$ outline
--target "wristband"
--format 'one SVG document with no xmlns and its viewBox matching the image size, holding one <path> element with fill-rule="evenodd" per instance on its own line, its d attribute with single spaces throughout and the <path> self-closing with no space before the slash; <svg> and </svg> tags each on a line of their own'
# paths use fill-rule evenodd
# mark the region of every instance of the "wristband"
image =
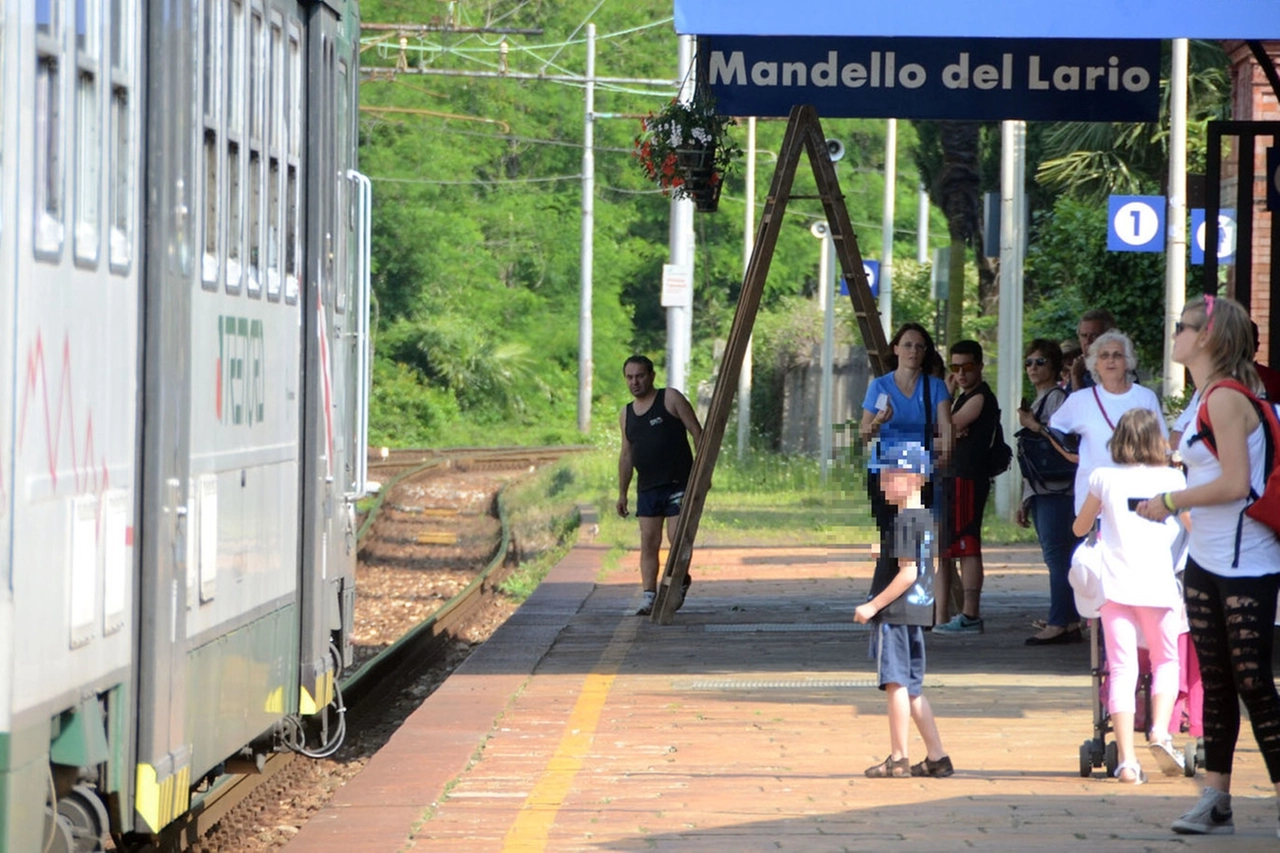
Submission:
<svg viewBox="0 0 1280 853">
<path fill-rule="evenodd" d="M 1173 502 L 1170 491 L 1162 494 L 1162 501 L 1165 507 L 1169 512 L 1171 514 L 1176 514 L 1178 510 Z"/>
</svg>

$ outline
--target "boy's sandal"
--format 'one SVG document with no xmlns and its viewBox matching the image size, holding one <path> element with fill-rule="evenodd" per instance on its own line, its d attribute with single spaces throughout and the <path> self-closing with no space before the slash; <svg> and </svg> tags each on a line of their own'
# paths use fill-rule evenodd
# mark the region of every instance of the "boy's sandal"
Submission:
<svg viewBox="0 0 1280 853">
<path fill-rule="evenodd" d="M 927 758 L 919 763 L 911 766 L 910 770 L 913 777 L 933 777 L 942 778 L 951 776 L 955 771 L 949 756 L 945 755 L 936 761 Z"/>
<path fill-rule="evenodd" d="M 1143 784 L 1147 781 L 1147 777 L 1137 762 L 1123 762 L 1116 768 L 1114 776 L 1121 782 L 1128 784 L 1139 785 Z M 1134 774 L 1134 778 L 1126 779 L 1121 775 L 1126 771 L 1130 771 Z"/>
<path fill-rule="evenodd" d="M 909 759 L 905 757 L 895 760 L 890 756 L 880 763 L 866 769 L 863 774 L 869 778 L 902 778 L 911 776 Z"/>
</svg>

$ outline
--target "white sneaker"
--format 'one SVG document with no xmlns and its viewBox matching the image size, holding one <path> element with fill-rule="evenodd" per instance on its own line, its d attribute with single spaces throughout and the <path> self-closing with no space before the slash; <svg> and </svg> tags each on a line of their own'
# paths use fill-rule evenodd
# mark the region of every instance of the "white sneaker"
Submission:
<svg viewBox="0 0 1280 853">
<path fill-rule="evenodd" d="M 1206 787 L 1201 791 L 1201 796 L 1195 807 L 1172 823 L 1171 829 L 1177 834 L 1234 834 L 1234 825 L 1230 802 L 1231 798 L 1229 793 L 1221 792 L 1211 787 Z"/>
<path fill-rule="evenodd" d="M 1184 773 L 1185 761 L 1183 754 L 1173 748 L 1172 738 L 1161 740 L 1153 740 L 1148 745 L 1150 751 L 1156 760 L 1165 776 L 1179 776 Z"/>
</svg>

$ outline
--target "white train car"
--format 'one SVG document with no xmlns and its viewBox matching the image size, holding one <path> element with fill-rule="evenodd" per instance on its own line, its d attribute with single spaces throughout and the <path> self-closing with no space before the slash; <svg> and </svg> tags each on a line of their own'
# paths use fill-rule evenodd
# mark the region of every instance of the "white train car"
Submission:
<svg viewBox="0 0 1280 853">
<path fill-rule="evenodd" d="M 0 850 L 101 850 L 108 832 L 122 849 L 144 844 L 187 809 L 211 779 L 267 751 L 334 741 L 342 727 L 333 713 L 334 680 L 349 656 L 354 567 L 353 501 L 363 492 L 364 407 L 367 399 L 367 182 L 355 172 L 356 58 L 360 22 L 356 3 L 235 0 L 143 3 L 139 0 L 36 0 L 0 8 L 0 472 Z"/>
</svg>

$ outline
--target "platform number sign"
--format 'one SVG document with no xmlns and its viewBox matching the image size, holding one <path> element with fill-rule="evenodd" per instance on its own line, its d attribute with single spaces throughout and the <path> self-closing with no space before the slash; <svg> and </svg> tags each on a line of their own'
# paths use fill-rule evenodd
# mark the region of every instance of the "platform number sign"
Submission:
<svg viewBox="0 0 1280 853">
<path fill-rule="evenodd" d="M 880 262 L 875 260 L 864 259 L 863 264 L 863 268 L 867 281 L 872 296 L 878 298 L 879 292 L 879 282 Z M 847 280 L 841 275 L 839 282 L 839 295 L 848 297 L 849 293 Z"/>
<path fill-rule="evenodd" d="M 1235 263 L 1237 223 L 1235 210 L 1228 209 L 1218 211 L 1217 264 L 1226 265 Z M 1191 264 L 1200 265 L 1205 262 L 1205 243 L 1207 232 L 1205 220 L 1205 210 L 1201 208 L 1191 208 Z"/>
<path fill-rule="evenodd" d="M 1164 250 L 1165 228 L 1165 199 L 1161 196 L 1120 196 L 1114 195 L 1109 197 L 1108 214 L 1108 251 L 1159 252 Z"/>
</svg>

